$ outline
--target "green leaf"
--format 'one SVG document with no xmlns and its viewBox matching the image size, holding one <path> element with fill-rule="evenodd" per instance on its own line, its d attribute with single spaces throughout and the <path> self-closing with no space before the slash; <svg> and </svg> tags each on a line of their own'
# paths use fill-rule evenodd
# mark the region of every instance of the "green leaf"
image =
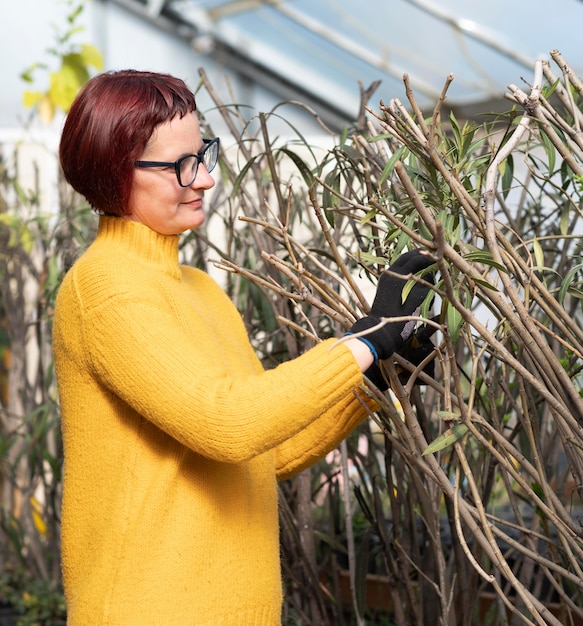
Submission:
<svg viewBox="0 0 583 626">
<path fill-rule="evenodd" d="M 422 456 L 425 456 L 448 448 L 464 436 L 468 431 L 468 427 L 462 423 L 456 423 L 445 431 L 443 434 L 438 437 L 423 451 Z"/>
<path fill-rule="evenodd" d="M 324 215 L 327 221 L 332 228 L 334 228 L 335 224 L 335 214 L 334 210 L 328 209 L 324 209 Z"/>
<path fill-rule="evenodd" d="M 501 173 L 501 179 L 502 193 L 504 198 L 506 199 L 512 187 L 514 176 L 514 163 L 513 158 L 511 153 L 500 166 L 499 170 Z"/>
<path fill-rule="evenodd" d="M 560 223 L 560 233 L 564 236 L 568 234 L 569 228 L 569 223 L 570 213 L 569 206 L 566 202 L 561 210 Z"/>
<path fill-rule="evenodd" d="M 242 183 L 246 175 L 249 170 L 253 165 L 256 160 L 261 155 L 256 155 L 251 158 L 243 167 L 234 182 L 231 197 L 234 198 L 237 194 Z"/>
<path fill-rule="evenodd" d="M 543 132 L 540 133 L 542 143 L 547 155 L 548 163 L 548 169 L 550 174 L 554 173 L 556 164 L 556 149 L 554 145 L 547 135 Z"/>
<path fill-rule="evenodd" d="M 459 339 L 463 323 L 463 319 L 461 313 L 448 301 L 444 301 L 442 305 L 442 315 L 445 309 L 447 328 L 453 344 L 455 345 Z M 454 288 L 454 297 L 456 301 L 460 301 L 460 294 L 458 290 Z M 470 302 L 465 302 L 464 306 L 469 307 Z"/>
<path fill-rule="evenodd" d="M 425 222 L 420 221 L 418 226 L 419 230 L 419 234 L 424 238 L 428 240 L 432 240 L 433 238 L 433 234 L 426 225 Z"/>
<path fill-rule="evenodd" d="M 358 259 L 366 265 L 385 264 L 386 259 L 380 257 L 368 252 L 360 251 L 358 253 Z"/>
<path fill-rule="evenodd" d="M 406 300 L 417 281 L 413 279 L 409 279 L 405 284 L 402 290 L 401 300 L 402 305 Z M 424 274 L 430 273 L 435 271 L 436 266 L 434 264 L 417 273 L 417 275 L 422 278 Z M 428 294 L 428 296 L 433 297 L 433 294 Z"/>
<path fill-rule="evenodd" d="M 393 138 L 393 135 L 388 133 L 381 133 L 372 137 L 368 137 L 367 139 L 370 143 L 374 143 L 382 140 L 391 139 Z"/>
<path fill-rule="evenodd" d="M 360 217 L 359 223 L 360 225 L 364 225 L 371 221 L 378 213 L 377 209 L 372 209 L 365 214 L 361 219 Z"/>
<path fill-rule="evenodd" d="M 326 176 L 325 181 L 328 186 L 323 189 L 322 196 L 322 208 L 323 206 L 325 216 L 331 227 L 334 227 L 334 220 L 335 216 L 333 211 L 329 210 L 340 206 L 340 200 L 334 192 L 339 192 L 341 179 L 340 174 L 335 171 L 333 171 Z"/>
<path fill-rule="evenodd" d="M 379 179 L 379 185 L 383 184 L 389 177 L 392 173 L 396 164 L 401 158 L 405 152 L 406 148 L 402 146 L 395 152 L 392 155 L 386 164 Z"/>
<path fill-rule="evenodd" d="M 544 257 L 544 253 L 542 248 L 536 236 L 533 240 L 533 251 L 537 269 L 541 269 L 545 267 Z"/>
<path fill-rule="evenodd" d="M 550 85 L 545 85 L 543 88 L 542 92 L 545 99 L 549 99 L 550 97 L 554 92 L 560 81 L 559 77 Z"/>
<path fill-rule="evenodd" d="M 311 186 L 314 181 L 314 176 L 312 172 L 308 166 L 302 158 L 298 154 L 287 148 L 281 148 L 279 152 L 282 152 L 290 158 L 294 163 L 301 175 L 303 179 L 307 186 Z"/>
<path fill-rule="evenodd" d="M 462 324 L 463 320 L 461 314 L 457 309 L 452 306 L 447 306 L 447 324 L 450 336 L 454 345 L 456 344 L 459 338 L 461 331 Z"/>
<path fill-rule="evenodd" d="M 570 288 L 576 274 L 583 269 L 583 262 L 571 268 L 561 283 L 561 285 L 558 296 L 558 300 L 562 305 L 564 302 L 564 300 Z"/>
<path fill-rule="evenodd" d="M 492 255 L 489 251 L 485 250 L 478 250 L 465 255 L 464 254 L 464 259 L 471 262 L 475 262 L 483 264 L 489 266 L 493 267 L 505 273 L 508 272 L 507 268 L 499 263 L 495 262 Z"/>
<path fill-rule="evenodd" d="M 38 62 L 34 63 L 20 74 L 20 78 L 24 81 L 30 83 L 34 83 L 33 73 L 38 69 L 47 69 L 47 66 L 42 63 Z"/>
<path fill-rule="evenodd" d="M 475 283 L 480 285 L 489 290 L 496 292 L 500 290 L 494 285 L 485 280 L 479 278 L 475 278 L 473 279 Z"/>
<path fill-rule="evenodd" d="M 534 482 L 532 484 L 531 482 L 531 487 L 536 496 L 541 500 L 541 501 L 546 502 L 546 497 L 543 488 L 540 483 Z"/>
<path fill-rule="evenodd" d="M 84 8 L 82 4 L 77 5 L 79 6 L 74 7 L 72 12 L 67 16 L 67 19 L 69 23 L 73 24 L 77 18 L 82 12 Z"/>
</svg>

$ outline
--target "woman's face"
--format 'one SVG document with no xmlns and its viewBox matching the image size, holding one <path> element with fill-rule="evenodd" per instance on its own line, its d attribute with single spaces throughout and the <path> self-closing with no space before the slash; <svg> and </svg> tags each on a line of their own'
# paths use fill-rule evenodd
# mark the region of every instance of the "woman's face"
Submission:
<svg viewBox="0 0 583 626">
<path fill-rule="evenodd" d="M 180 187 L 173 167 L 135 168 L 132 189 L 129 200 L 129 213 L 126 218 L 138 222 L 161 234 L 174 235 L 196 228 L 202 224 L 205 218 L 202 206 L 204 191 L 213 187 L 215 182 L 203 164 L 199 163 L 195 179 L 189 187 Z M 181 118 L 177 117 L 156 127 L 140 159 L 146 161 L 156 161 L 173 162 L 188 154 L 197 154 L 204 148 L 196 113 L 190 113 Z"/>
</svg>

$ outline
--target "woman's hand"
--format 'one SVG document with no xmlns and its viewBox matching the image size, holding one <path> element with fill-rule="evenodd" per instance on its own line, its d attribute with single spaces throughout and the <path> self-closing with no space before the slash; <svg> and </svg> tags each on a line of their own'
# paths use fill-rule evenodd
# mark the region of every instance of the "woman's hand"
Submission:
<svg viewBox="0 0 583 626">
<path fill-rule="evenodd" d="M 374 361 L 387 359 L 404 344 L 414 331 L 416 324 L 414 320 L 382 323 L 382 318 L 399 318 L 413 315 L 417 312 L 430 290 L 428 286 L 420 283 L 416 283 L 403 301 L 402 292 L 403 288 L 412 275 L 423 270 L 433 264 L 433 259 L 425 252 L 414 250 L 402 255 L 387 271 L 383 272 L 379 280 L 375 297 L 369 315 L 357 321 L 352 327 L 350 333 L 364 333 L 359 339 L 368 346 L 373 356 Z M 433 284 L 433 275 L 427 275 L 424 280 Z"/>
</svg>

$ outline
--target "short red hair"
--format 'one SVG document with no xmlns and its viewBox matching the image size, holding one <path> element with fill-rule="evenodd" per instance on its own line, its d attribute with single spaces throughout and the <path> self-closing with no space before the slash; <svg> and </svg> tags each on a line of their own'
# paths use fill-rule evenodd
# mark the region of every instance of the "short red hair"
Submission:
<svg viewBox="0 0 583 626">
<path fill-rule="evenodd" d="M 140 158 L 155 128 L 160 124 L 196 111 L 195 96 L 182 80 L 167 74 L 130 70 L 101 73 L 87 82 L 75 99 L 67 116 L 61 138 L 59 153 L 61 165 L 66 179 L 75 190 L 84 196 L 93 208 L 102 214 L 119 216 L 127 214 L 128 201 L 131 192 L 134 172 L 134 161 Z"/>
</svg>

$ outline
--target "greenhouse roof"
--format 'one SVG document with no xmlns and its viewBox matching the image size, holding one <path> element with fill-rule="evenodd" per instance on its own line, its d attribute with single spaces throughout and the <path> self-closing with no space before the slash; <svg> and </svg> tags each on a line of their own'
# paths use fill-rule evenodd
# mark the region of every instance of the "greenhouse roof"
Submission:
<svg viewBox="0 0 583 626">
<path fill-rule="evenodd" d="M 551 50 L 558 49 L 577 73 L 583 68 L 583 53 L 579 41 L 583 15 L 583 3 L 579 0 L 549 0 L 469 2 L 464 0 L 220 0 L 113 0 L 166 29 L 173 28 L 202 53 L 227 55 L 227 63 L 253 80 L 267 85 L 284 97 L 304 97 L 347 119 L 354 119 L 359 107 L 359 82 L 366 88 L 376 80 L 382 81 L 374 96 L 387 102 L 394 97 L 406 102 L 403 74 L 408 75 L 417 100 L 422 107 L 434 107 L 449 74 L 454 76 L 445 101 L 450 108 L 468 111 L 501 102 L 508 83 L 526 86 L 532 81 L 534 61 L 548 57 Z"/>
</svg>

